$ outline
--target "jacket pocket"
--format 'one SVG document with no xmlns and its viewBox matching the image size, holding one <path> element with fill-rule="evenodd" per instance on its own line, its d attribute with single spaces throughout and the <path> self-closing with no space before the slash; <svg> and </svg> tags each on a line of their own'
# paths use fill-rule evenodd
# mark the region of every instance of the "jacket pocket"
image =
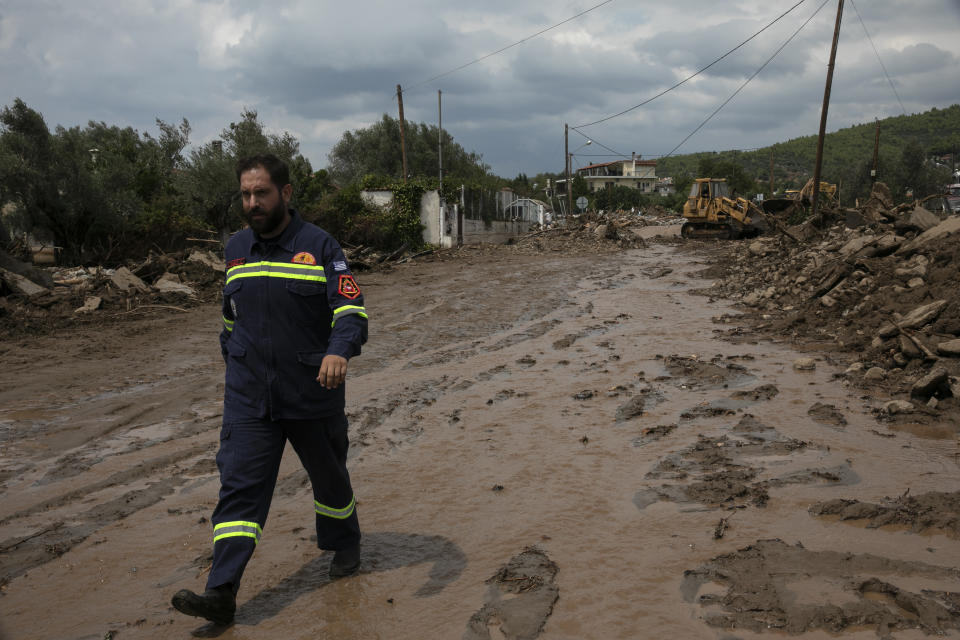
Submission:
<svg viewBox="0 0 960 640">
<path fill-rule="evenodd" d="M 227 340 L 226 345 L 227 352 L 229 356 L 239 358 L 244 358 L 246 354 L 245 346 L 238 344 L 232 340 Z"/>
<path fill-rule="evenodd" d="M 297 324 L 308 325 L 318 325 L 325 322 L 329 325 L 332 319 L 326 295 L 326 287 L 322 283 L 308 282 L 295 282 L 286 283 L 290 307 L 290 315 Z"/>
</svg>

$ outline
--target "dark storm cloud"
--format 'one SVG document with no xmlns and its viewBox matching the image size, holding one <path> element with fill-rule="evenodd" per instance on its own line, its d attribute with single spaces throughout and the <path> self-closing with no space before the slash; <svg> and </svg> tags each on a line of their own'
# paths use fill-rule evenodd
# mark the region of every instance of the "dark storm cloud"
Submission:
<svg viewBox="0 0 960 640">
<path fill-rule="evenodd" d="M 153 132 L 156 116 L 174 123 L 187 116 L 193 126 L 194 143 L 213 139 L 246 108 L 256 109 L 270 130 L 292 132 L 316 167 L 325 165 L 327 152 L 346 130 L 369 126 L 385 113 L 397 117 L 396 84 L 403 84 L 406 117 L 413 122 L 437 123 L 437 89 L 443 90 L 444 125 L 464 148 L 480 153 L 501 176 L 563 168 L 563 126 L 590 123 L 635 106 L 714 60 L 791 6 L 795 0 L 739 0 L 721 5 L 714 0 L 681 0 L 671 3 L 635 3 L 617 0 L 502 53 L 433 81 L 422 82 L 518 41 L 598 3 L 538 3 L 519 1 L 390 3 L 378 0 L 351 4 L 282 0 L 267 4 L 250 0 L 144 0 L 128 3 L 13 0 L 0 5 L 0 102 L 8 106 L 17 95 L 44 114 L 49 124 L 81 125 L 92 119 Z M 805 30 L 678 152 L 758 146 L 816 132 L 836 3 L 830 1 Z M 696 79 L 646 106 L 582 131 L 598 141 L 575 158 L 580 164 L 603 160 L 601 143 L 627 155 L 634 151 L 649 156 L 671 150 L 739 87 L 817 7 L 820 0 L 808 0 L 779 24 Z M 935 0 L 907 5 L 899 0 L 862 0 L 856 5 L 909 112 L 960 102 L 953 76 L 959 55 L 960 2 Z M 846 4 L 829 125 L 833 129 L 902 112 L 850 2 Z M 574 131 L 572 148 L 587 139 Z"/>
</svg>

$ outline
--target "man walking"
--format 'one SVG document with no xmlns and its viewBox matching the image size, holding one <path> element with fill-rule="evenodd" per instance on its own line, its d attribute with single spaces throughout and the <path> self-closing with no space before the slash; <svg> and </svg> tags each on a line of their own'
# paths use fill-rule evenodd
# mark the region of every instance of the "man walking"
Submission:
<svg viewBox="0 0 960 640">
<path fill-rule="evenodd" d="M 243 571 L 263 533 L 285 444 L 288 438 L 312 481 L 318 548 L 335 551 L 328 574 L 335 578 L 356 573 L 360 563 L 360 532 L 354 496 L 346 466 L 348 443 L 344 385 L 349 358 L 358 354 L 367 337 L 367 319 L 362 296 L 336 240 L 319 228 L 303 221 L 289 205 L 292 192 L 287 165 L 271 154 L 240 159 L 236 171 L 241 190 L 243 217 L 249 226 L 232 237 L 226 248 L 226 279 L 223 295 L 223 325 L 219 341 L 226 366 L 223 420 L 217 462 L 221 483 L 219 500 L 212 517 L 214 540 L 213 564 L 203 594 L 181 589 L 171 601 L 178 611 L 223 625 L 233 622 L 235 599 Z"/>
</svg>

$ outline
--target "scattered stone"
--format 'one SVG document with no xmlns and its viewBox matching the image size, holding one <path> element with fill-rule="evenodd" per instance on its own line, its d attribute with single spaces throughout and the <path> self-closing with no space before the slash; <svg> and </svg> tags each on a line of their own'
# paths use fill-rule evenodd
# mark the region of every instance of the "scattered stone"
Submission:
<svg viewBox="0 0 960 640">
<path fill-rule="evenodd" d="M 191 287 L 181 282 L 179 275 L 168 272 L 162 275 L 153 285 L 159 291 L 184 295 L 192 297 L 196 295 L 196 291 Z"/>
<path fill-rule="evenodd" d="M 938 300 L 936 301 L 916 308 L 901 319 L 898 319 L 897 323 L 888 323 L 880 327 L 878 335 L 883 338 L 893 337 L 899 333 L 900 328 L 911 329 L 919 328 L 934 320 L 947 304 L 947 300 Z"/>
<path fill-rule="evenodd" d="M 100 308 L 102 302 L 102 298 L 95 296 L 90 296 L 86 298 L 83 306 L 76 309 L 74 313 L 83 314 L 92 312 Z"/>
<path fill-rule="evenodd" d="M 886 377 L 886 373 L 884 369 L 875 366 L 868 369 L 864 375 L 864 380 L 877 381 L 883 381 Z"/>
<path fill-rule="evenodd" d="M 912 397 L 928 398 L 932 396 L 943 387 L 945 387 L 949 377 L 949 373 L 944 367 L 938 366 L 929 373 L 915 383 L 912 387 L 910 392 Z"/>
<path fill-rule="evenodd" d="M 893 400 L 886 403 L 883 407 L 888 414 L 893 415 L 913 412 L 914 408 L 913 404 L 907 401 L 901 400 Z"/>
<path fill-rule="evenodd" d="M 132 290 L 143 293 L 149 291 L 149 286 L 133 273 L 126 267 L 120 267 L 114 271 L 113 275 L 109 276 L 111 281 L 120 291 L 125 292 Z"/>
<path fill-rule="evenodd" d="M 960 356 L 960 339 L 955 339 L 940 343 L 937 346 L 937 352 L 941 355 L 955 358 Z"/>
<path fill-rule="evenodd" d="M 43 293 L 47 291 L 47 289 L 35 283 L 29 279 L 6 269 L 0 268 L 0 279 L 11 289 L 16 292 L 27 296 L 31 296 Z"/>
<path fill-rule="evenodd" d="M 798 371 L 809 370 L 814 370 L 816 367 L 816 362 L 814 358 L 805 357 L 797 359 L 793 362 L 793 368 Z"/>
</svg>

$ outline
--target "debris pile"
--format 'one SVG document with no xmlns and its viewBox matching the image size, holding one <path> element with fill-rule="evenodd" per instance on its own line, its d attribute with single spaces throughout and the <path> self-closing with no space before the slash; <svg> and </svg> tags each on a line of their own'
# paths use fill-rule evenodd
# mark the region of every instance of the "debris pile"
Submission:
<svg viewBox="0 0 960 640">
<path fill-rule="evenodd" d="M 847 371 L 847 378 L 863 386 L 883 385 L 888 393 L 908 397 L 886 411 L 891 414 L 936 409 L 960 409 L 960 305 L 956 292 L 960 273 L 960 216 L 941 218 L 916 204 L 894 207 L 886 187 L 878 182 L 870 199 L 859 208 L 832 213 L 842 219 L 823 229 L 811 222 L 789 228 L 789 234 L 777 233 L 743 243 L 729 243 L 729 253 L 721 262 L 722 278 L 703 293 L 740 300 L 755 327 L 796 340 L 830 343 L 829 348 L 854 354 L 856 360 Z"/>
<path fill-rule="evenodd" d="M 101 267 L 39 268 L 24 264 L 9 256 L 4 256 L 0 270 L 0 326 L 6 335 L 22 332 L 33 333 L 46 331 L 83 319 L 101 320 L 151 309 L 165 308 L 180 310 L 217 299 L 223 282 L 224 267 L 222 258 L 211 252 L 195 249 L 178 253 L 151 255 L 139 263 L 112 269 Z"/>
</svg>

